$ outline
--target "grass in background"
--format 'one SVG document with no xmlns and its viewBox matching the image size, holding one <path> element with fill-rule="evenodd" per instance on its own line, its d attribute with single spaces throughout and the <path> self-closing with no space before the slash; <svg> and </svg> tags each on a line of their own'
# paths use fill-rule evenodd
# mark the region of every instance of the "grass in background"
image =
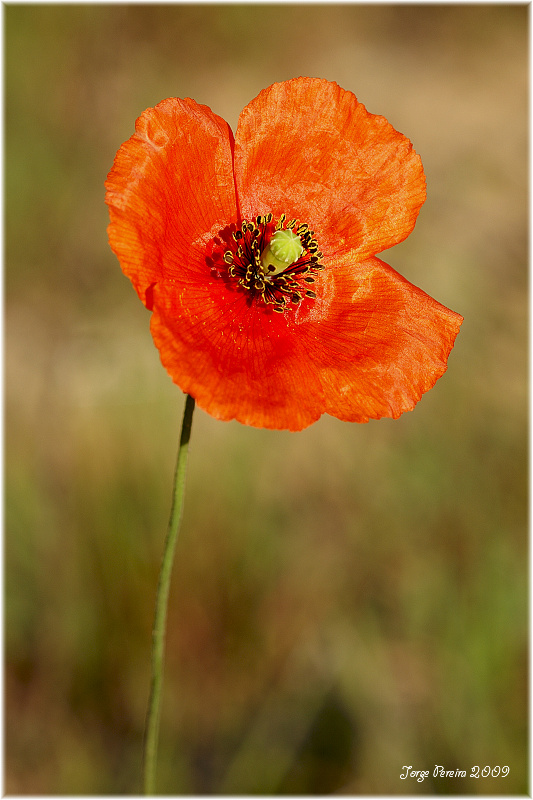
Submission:
<svg viewBox="0 0 533 800">
<path fill-rule="evenodd" d="M 261 87 L 302 73 L 334 79 L 413 138 L 427 171 L 429 196 L 413 236 L 384 258 L 403 274 L 466 317 L 445 376 L 415 409 L 398 420 L 351 426 L 326 417 L 301 434 L 261 431 L 215 421 L 197 410 L 192 436 L 185 513 L 171 593 L 159 777 L 161 793 L 248 794 L 526 793 L 527 572 L 526 321 L 527 317 L 526 154 L 527 9 L 523 7 L 321 6 L 283 8 L 285 27 L 276 49 L 257 47 L 258 36 L 279 20 L 280 7 L 6 6 L 6 177 L 5 790 L 10 794 L 106 794 L 139 792 L 142 734 L 149 686 L 149 646 L 157 576 L 168 515 L 183 397 L 161 368 L 148 331 L 148 319 L 107 246 L 103 183 L 118 145 L 132 132 L 135 115 L 169 95 L 191 96 L 231 121 Z M 507 779 L 399 781 L 404 763 L 423 769 L 509 764 Z"/>
</svg>

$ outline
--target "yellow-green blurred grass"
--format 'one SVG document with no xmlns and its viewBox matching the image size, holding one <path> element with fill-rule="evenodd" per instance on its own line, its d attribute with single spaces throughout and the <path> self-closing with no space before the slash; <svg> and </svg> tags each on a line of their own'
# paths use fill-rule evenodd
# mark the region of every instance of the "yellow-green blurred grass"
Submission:
<svg viewBox="0 0 533 800">
<path fill-rule="evenodd" d="M 356 427 L 326 417 L 302 434 L 262 431 L 216 422 L 197 410 L 193 428 L 185 512 L 171 594 L 159 788 L 166 793 L 276 794 L 441 792 L 491 794 L 526 793 L 526 527 L 526 109 L 526 7 L 11 6 L 6 8 L 6 194 L 5 789 L 10 794 L 138 793 L 140 783 L 140 752 L 148 689 L 150 632 L 183 400 L 159 364 L 148 330 L 148 317 L 106 245 L 103 182 L 117 146 L 132 132 L 135 115 L 167 95 L 192 95 L 235 124 L 239 109 L 266 84 L 303 73 L 334 79 L 410 136 L 423 157 L 430 193 L 412 238 L 383 257 L 411 280 L 466 316 L 447 374 L 410 415 Z M 398 779 L 404 763 L 431 770 L 436 763 L 469 771 L 471 764 L 510 765 L 509 778 L 411 783 Z M 276 24 L 278 49 L 256 46 L 261 32 Z"/>
</svg>

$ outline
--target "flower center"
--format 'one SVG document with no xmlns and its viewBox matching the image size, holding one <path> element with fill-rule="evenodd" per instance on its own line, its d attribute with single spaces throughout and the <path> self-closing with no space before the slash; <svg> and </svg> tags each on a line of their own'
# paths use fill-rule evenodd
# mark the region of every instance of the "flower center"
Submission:
<svg viewBox="0 0 533 800">
<path fill-rule="evenodd" d="M 298 260 L 302 254 L 304 249 L 299 236 L 289 228 L 277 230 L 261 255 L 261 263 L 265 274 L 272 276 L 281 273 L 291 264 Z"/>
<path fill-rule="evenodd" d="M 314 283 L 317 273 L 325 268 L 318 262 L 322 256 L 314 236 L 306 223 L 301 223 L 295 219 L 285 223 L 286 215 L 282 214 L 278 222 L 274 224 L 272 213 L 263 216 L 259 215 L 251 222 L 244 220 L 239 228 L 233 223 L 222 230 L 209 242 L 206 260 L 215 275 L 228 278 L 249 292 L 251 299 L 257 298 L 277 312 L 283 313 L 290 303 L 299 304 L 305 297 L 313 299 L 317 296 L 309 287 Z"/>
</svg>

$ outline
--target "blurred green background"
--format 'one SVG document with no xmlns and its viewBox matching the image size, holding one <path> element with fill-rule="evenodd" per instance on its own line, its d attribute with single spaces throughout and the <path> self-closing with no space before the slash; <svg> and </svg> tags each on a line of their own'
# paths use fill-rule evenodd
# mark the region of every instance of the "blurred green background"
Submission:
<svg viewBox="0 0 533 800">
<path fill-rule="evenodd" d="M 183 396 L 161 366 L 149 333 L 149 318 L 107 245 L 103 183 L 119 145 L 131 135 L 138 114 L 168 96 L 193 97 L 236 126 L 239 112 L 264 86 L 302 74 L 333 79 L 409 137 L 424 160 L 429 195 L 412 237 L 382 257 L 410 280 L 466 318 L 444 378 L 403 418 L 351 425 L 326 416 L 302 433 L 271 432 L 215 421 L 199 410 L 194 419 L 185 512 L 171 594 L 158 787 L 167 794 L 514 794 L 527 792 L 527 97 L 528 7 L 520 5 L 401 5 L 4 5 L 5 65 L 5 789 L 8 794 L 134 794 L 140 792 L 142 734 L 148 693 L 150 638 L 156 583 L 168 515 Z M 432 771 L 435 764 L 469 772 L 472 765 L 510 766 L 507 778 L 399 780 L 404 765 Z"/>
</svg>

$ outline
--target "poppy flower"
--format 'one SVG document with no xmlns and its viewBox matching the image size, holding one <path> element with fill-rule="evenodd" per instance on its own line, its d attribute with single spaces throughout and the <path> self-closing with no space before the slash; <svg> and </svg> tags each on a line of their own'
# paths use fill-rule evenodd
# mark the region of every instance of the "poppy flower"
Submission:
<svg viewBox="0 0 533 800">
<path fill-rule="evenodd" d="M 396 417 L 411 409 L 443 373 L 462 319 L 403 278 L 375 255 L 408 237 L 427 194 L 421 161 L 410 141 L 383 118 L 369 113 L 351 92 L 323 79 L 298 78 L 266 88 L 241 112 L 235 136 L 224 119 L 191 99 L 167 99 L 140 115 L 133 136 L 120 147 L 106 182 L 110 221 L 108 232 L 111 246 L 145 306 L 152 312 L 151 331 L 162 362 L 175 383 L 213 417 L 268 428 L 301 430 L 326 413 L 347 421 L 366 422 L 369 418 Z"/>
</svg>

